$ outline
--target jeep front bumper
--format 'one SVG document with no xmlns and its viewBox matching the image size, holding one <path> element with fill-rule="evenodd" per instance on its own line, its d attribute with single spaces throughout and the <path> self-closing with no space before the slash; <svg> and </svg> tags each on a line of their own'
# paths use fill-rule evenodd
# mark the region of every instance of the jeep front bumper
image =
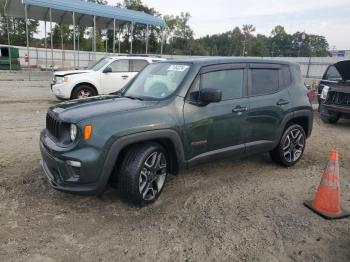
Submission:
<svg viewBox="0 0 350 262">
<path fill-rule="evenodd" d="M 42 169 L 52 187 L 57 190 L 69 193 L 84 195 L 98 195 L 102 194 L 107 184 L 110 174 L 104 173 L 104 162 L 100 158 L 101 156 L 99 152 L 92 148 L 88 148 L 73 150 L 69 150 L 63 151 L 62 148 L 58 148 L 50 138 L 46 134 L 44 130 L 40 137 L 40 148 L 42 159 L 40 162 Z M 68 161 L 75 161 L 81 163 L 81 167 L 71 166 Z M 62 150 L 61 152 L 57 150 Z"/>
</svg>

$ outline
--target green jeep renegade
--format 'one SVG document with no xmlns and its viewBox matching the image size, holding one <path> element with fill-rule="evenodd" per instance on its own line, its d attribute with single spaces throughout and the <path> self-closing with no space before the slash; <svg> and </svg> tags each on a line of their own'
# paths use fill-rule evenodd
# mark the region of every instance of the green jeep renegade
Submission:
<svg viewBox="0 0 350 262">
<path fill-rule="evenodd" d="M 135 204 L 147 204 L 157 199 L 163 188 L 168 174 L 176 174 L 179 170 L 198 164 L 233 156 L 241 157 L 257 153 L 270 152 L 272 160 L 285 166 L 291 166 L 298 162 L 303 155 L 306 139 L 311 134 L 313 122 L 312 108 L 307 95 L 308 91 L 302 82 L 299 65 L 293 63 L 256 59 L 246 59 L 229 58 L 225 59 L 199 59 L 167 61 L 148 65 L 138 76 L 121 91 L 115 94 L 65 102 L 53 107 L 48 110 L 46 121 L 46 129 L 41 132 L 40 145 L 42 157 L 41 165 L 52 187 L 65 192 L 101 195 L 107 184 L 112 182 L 118 186 L 125 198 Z"/>
</svg>

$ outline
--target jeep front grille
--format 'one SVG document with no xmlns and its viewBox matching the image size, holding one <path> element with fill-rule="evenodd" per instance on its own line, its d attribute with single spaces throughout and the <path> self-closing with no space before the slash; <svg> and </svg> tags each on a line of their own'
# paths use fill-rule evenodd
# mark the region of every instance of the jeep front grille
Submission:
<svg viewBox="0 0 350 262">
<path fill-rule="evenodd" d="M 326 104 L 332 105 L 343 106 L 350 106 L 350 93 L 345 93 L 330 91 L 327 97 Z"/>
<path fill-rule="evenodd" d="M 47 112 L 46 119 L 46 128 L 51 135 L 57 139 L 59 139 L 60 134 L 61 122 L 57 120 L 52 116 L 48 113 Z"/>
</svg>

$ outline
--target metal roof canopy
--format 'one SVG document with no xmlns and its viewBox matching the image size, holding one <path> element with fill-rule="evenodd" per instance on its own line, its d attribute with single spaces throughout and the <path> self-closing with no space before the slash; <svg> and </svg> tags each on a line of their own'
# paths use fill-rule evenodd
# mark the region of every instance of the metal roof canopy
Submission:
<svg viewBox="0 0 350 262">
<path fill-rule="evenodd" d="M 161 55 L 163 54 L 164 34 L 164 28 L 167 24 L 160 18 L 152 16 L 143 12 L 131 10 L 88 2 L 81 0 L 6 0 L 5 5 L 5 15 L 19 18 L 32 19 L 45 21 L 45 39 L 46 61 L 46 69 L 47 67 L 47 44 L 46 21 L 50 21 L 50 32 L 52 32 L 52 22 L 60 24 L 66 24 L 73 25 L 74 66 L 76 69 L 76 25 L 80 26 L 93 27 L 93 50 L 96 59 L 96 28 L 105 29 L 113 29 L 113 53 L 115 53 L 116 35 L 116 27 L 120 27 L 128 23 L 131 23 L 131 36 L 133 35 L 134 25 L 135 23 L 147 25 L 146 30 L 146 55 L 148 51 L 149 31 L 149 25 L 158 26 L 162 28 L 161 43 Z M 50 34 L 51 50 L 51 68 L 54 69 L 53 40 L 53 34 Z M 26 36 L 27 54 L 29 59 L 29 32 L 28 23 L 26 23 Z M 64 62 L 64 51 L 63 32 L 61 27 L 62 65 Z M 9 28 L 9 20 L 6 18 L 8 39 L 8 48 L 11 48 Z M 130 55 L 133 51 L 133 36 L 130 39 Z M 120 31 L 119 29 L 118 46 L 118 53 L 120 53 Z M 28 72 L 30 81 L 30 65 L 28 61 Z M 78 53 L 79 51 L 79 37 L 78 39 Z M 106 54 L 107 52 L 107 39 L 106 41 Z M 78 68 L 79 66 L 79 57 L 78 59 Z"/>
<path fill-rule="evenodd" d="M 49 9 L 52 8 L 52 21 L 61 24 L 73 24 L 73 19 L 71 13 L 75 11 L 76 23 L 82 26 L 91 27 L 93 23 L 93 17 L 96 16 L 96 27 L 103 29 L 113 29 L 114 24 L 113 23 L 115 18 L 116 22 L 116 25 L 119 26 L 129 22 L 134 23 L 157 26 L 164 27 L 166 25 L 163 19 L 149 15 L 143 12 L 131 10 L 115 7 L 77 0 L 7 0 L 5 6 L 5 11 L 7 16 L 22 18 L 25 18 L 24 4 L 28 6 L 28 18 L 45 21 L 49 21 Z"/>
</svg>

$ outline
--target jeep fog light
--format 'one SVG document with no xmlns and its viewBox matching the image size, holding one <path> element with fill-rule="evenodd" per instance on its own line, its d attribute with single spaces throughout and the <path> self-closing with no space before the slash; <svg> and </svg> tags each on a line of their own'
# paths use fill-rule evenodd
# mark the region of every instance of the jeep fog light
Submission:
<svg viewBox="0 0 350 262">
<path fill-rule="evenodd" d="M 77 161 L 67 160 L 66 163 L 71 166 L 74 167 L 80 168 L 81 166 L 81 162 Z"/>
<path fill-rule="evenodd" d="M 320 98 L 323 100 L 325 100 L 327 97 L 330 87 L 328 86 L 324 86 L 321 93 Z"/>
<path fill-rule="evenodd" d="M 75 124 L 71 124 L 70 127 L 70 137 L 72 142 L 74 142 L 76 138 L 77 134 L 77 126 Z"/>
</svg>

